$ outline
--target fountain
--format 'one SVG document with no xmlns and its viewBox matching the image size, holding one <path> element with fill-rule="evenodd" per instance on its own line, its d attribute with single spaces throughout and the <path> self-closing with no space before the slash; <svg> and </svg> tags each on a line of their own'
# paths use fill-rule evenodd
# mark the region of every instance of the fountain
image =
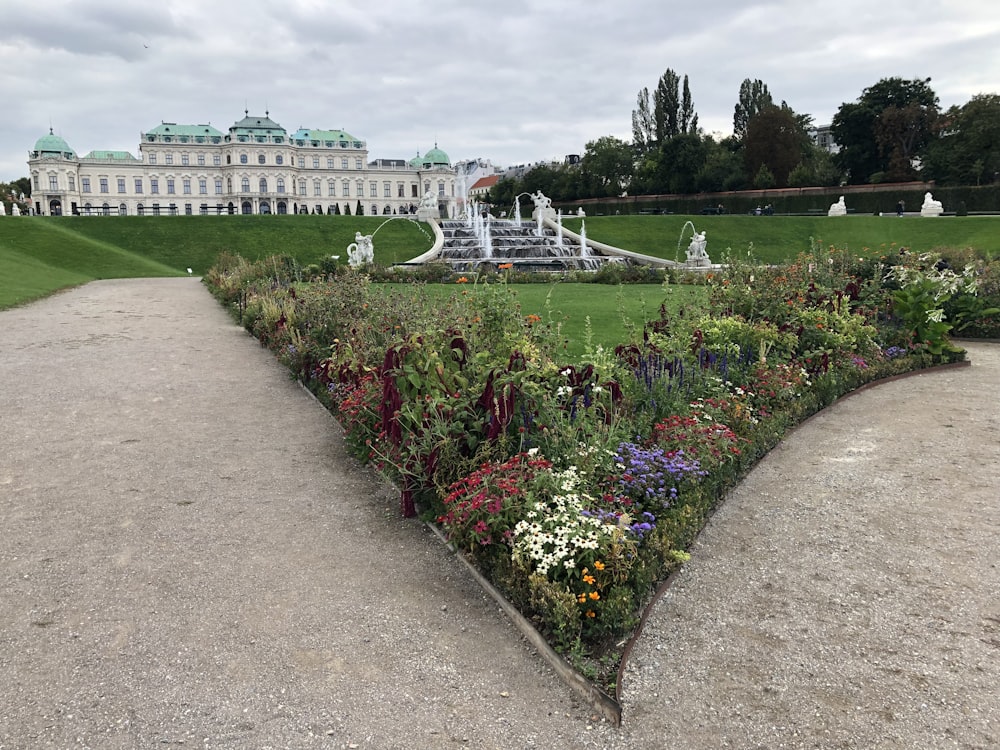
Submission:
<svg viewBox="0 0 1000 750">
<path fill-rule="evenodd" d="M 712 265 L 706 250 L 707 243 L 705 231 L 698 232 L 691 221 L 686 221 L 682 228 L 679 238 L 677 248 L 677 255 L 674 257 L 679 260 L 680 248 L 684 238 L 685 231 L 690 227 L 692 234 L 689 244 L 686 250 L 686 255 L 685 266 L 690 267 L 708 267 Z"/>
<path fill-rule="evenodd" d="M 563 227 L 561 214 L 552 207 L 551 200 L 540 192 L 519 194 L 514 198 L 513 218 L 495 218 L 479 205 L 471 204 L 466 216 L 457 220 L 431 220 L 437 238 L 431 249 L 404 265 L 415 265 L 435 261 L 447 263 L 457 274 L 494 269 L 500 266 L 531 272 L 541 271 L 596 270 L 608 262 L 648 265 L 655 267 L 672 266 L 673 262 L 624 250 L 599 243 L 588 242 L 584 225 L 579 235 Z M 520 197 L 527 194 L 536 205 L 530 222 L 521 217 Z"/>
</svg>

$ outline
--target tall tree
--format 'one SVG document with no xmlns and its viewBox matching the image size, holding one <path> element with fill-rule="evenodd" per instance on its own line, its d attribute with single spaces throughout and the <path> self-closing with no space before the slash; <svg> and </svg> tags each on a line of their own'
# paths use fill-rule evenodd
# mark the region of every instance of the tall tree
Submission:
<svg viewBox="0 0 1000 750">
<path fill-rule="evenodd" d="M 892 161 L 911 160 L 918 156 L 931 139 L 932 132 L 930 127 L 938 106 L 938 98 L 929 85 L 930 78 L 907 80 L 897 77 L 884 79 L 864 90 L 858 102 L 842 104 L 833 119 L 831 128 L 833 137 L 841 149 L 836 158 L 839 166 L 848 173 L 848 182 L 858 184 L 884 178 L 889 171 Z M 897 110 L 882 120 L 883 112 L 894 106 Z M 909 137 L 906 130 L 913 128 L 916 132 Z M 928 128 L 924 130 L 919 121 L 927 122 Z"/>
<path fill-rule="evenodd" d="M 653 115 L 650 106 L 650 92 L 645 86 L 637 95 L 637 109 L 632 112 L 633 147 L 639 159 L 644 157 L 657 145 Z"/>
<path fill-rule="evenodd" d="M 676 72 L 669 68 L 661 75 L 654 93 L 654 118 L 655 132 L 657 145 L 679 134 L 679 117 L 680 109 L 679 88 L 680 80 Z"/>
<path fill-rule="evenodd" d="M 645 87 L 637 95 L 637 108 L 632 112 L 633 146 L 640 161 L 653 155 L 664 142 L 681 134 L 698 134 L 698 118 L 694 108 L 687 75 L 682 80 L 674 70 L 668 68 L 661 76 L 651 96 Z"/>
<path fill-rule="evenodd" d="M 745 138 L 749 121 L 764 109 L 774 105 L 773 100 L 767 86 L 759 78 L 752 81 L 748 78 L 741 83 L 738 101 L 735 107 L 733 122 L 733 137 L 741 143 Z"/>
</svg>

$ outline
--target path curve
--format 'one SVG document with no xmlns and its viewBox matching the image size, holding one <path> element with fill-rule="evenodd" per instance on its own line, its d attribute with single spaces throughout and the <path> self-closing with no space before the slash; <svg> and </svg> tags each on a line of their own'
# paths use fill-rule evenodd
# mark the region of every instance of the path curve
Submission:
<svg viewBox="0 0 1000 750">
<path fill-rule="evenodd" d="M 0 748 L 455 748 L 988 747 L 997 745 L 1000 626 L 997 551 L 1000 423 L 995 392 L 1000 379 L 999 348 L 970 344 L 974 366 L 897 381 L 848 398 L 801 427 L 759 465 L 716 514 L 670 593 L 659 602 L 626 672 L 622 729 L 597 722 L 530 649 L 436 539 L 418 524 L 398 518 L 396 494 L 348 457 L 338 425 L 221 309 L 195 278 L 100 281 L 0 315 Z"/>
</svg>

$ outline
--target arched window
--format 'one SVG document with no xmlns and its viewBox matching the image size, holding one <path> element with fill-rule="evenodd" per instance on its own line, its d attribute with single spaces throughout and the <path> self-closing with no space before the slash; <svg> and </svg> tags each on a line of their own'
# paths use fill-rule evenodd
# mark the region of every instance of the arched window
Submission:
<svg viewBox="0 0 1000 750">
<path fill-rule="evenodd" d="M 122 216 L 126 216 L 128 213 L 127 205 L 125 203 L 121 203 L 119 207 L 119 215 Z"/>
<path fill-rule="evenodd" d="M 102 206 L 102 214 L 106 216 L 110 216 L 110 208 L 109 204 L 105 202 Z"/>
<path fill-rule="evenodd" d="M 242 214 L 247 215 L 252 214 L 252 204 L 248 201 L 244 201 L 241 205 Z"/>
<path fill-rule="evenodd" d="M 284 215 L 288 213 L 287 207 L 287 203 L 283 201 L 279 201 L 277 204 L 277 213 L 280 215 Z"/>
<path fill-rule="evenodd" d="M 259 193 L 263 194 L 267 193 L 267 180 L 264 176 L 259 179 Z"/>
<path fill-rule="evenodd" d="M 248 177 L 243 177 L 241 180 L 241 192 L 246 193 L 250 193 L 250 183 Z"/>
<path fill-rule="evenodd" d="M 285 185 L 284 178 L 278 176 L 277 181 L 277 193 L 281 194 L 285 193 Z"/>
<path fill-rule="evenodd" d="M 137 207 L 137 215 L 139 216 L 143 216 L 145 211 L 144 206 L 144 205 L 140 203 Z"/>
</svg>

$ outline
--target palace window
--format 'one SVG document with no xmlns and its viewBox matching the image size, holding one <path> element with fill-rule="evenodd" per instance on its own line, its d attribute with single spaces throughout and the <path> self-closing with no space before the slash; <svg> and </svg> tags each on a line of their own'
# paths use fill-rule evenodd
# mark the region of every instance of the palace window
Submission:
<svg viewBox="0 0 1000 750">
<path fill-rule="evenodd" d="M 205 155 L 203 154 L 198 154 L 197 157 L 197 164 L 200 166 L 205 166 Z"/>
<path fill-rule="evenodd" d="M 314 180 L 313 187 L 313 196 L 322 196 L 321 181 L 317 179 L 318 180 Z"/>
<path fill-rule="evenodd" d="M 319 157 L 313 157 L 312 161 L 312 165 L 314 169 L 319 169 L 320 167 L 320 161 Z"/>
<path fill-rule="evenodd" d="M 182 182 L 182 187 L 184 195 L 191 195 L 191 182 L 190 178 L 184 178 Z"/>
<path fill-rule="evenodd" d="M 277 177 L 277 183 L 276 188 L 278 193 L 281 194 L 285 193 L 285 183 L 283 177 Z"/>
<path fill-rule="evenodd" d="M 241 192 L 246 193 L 250 193 L 250 183 L 248 177 L 243 177 L 241 181 Z"/>
<path fill-rule="evenodd" d="M 135 190 L 133 191 L 137 194 L 143 194 L 143 183 L 141 178 L 135 178 L 134 184 Z"/>
<path fill-rule="evenodd" d="M 69 187 L 69 191 L 76 191 L 76 183 L 75 176 L 72 174 L 68 175 Z"/>
<path fill-rule="evenodd" d="M 334 161 L 333 157 L 327 157 L 327 169 L 331 169 L 330 170 L 334 169 Z"/>
<path fill-rule="evenodd" d="M 208 192 L 207 185 L 207 179 L 203 178 L 199 178 L 199 193 L 205 196 Z"/>
<path fill-rule="evenodd" d="M 117 188 L 119 193 L 126 193 L 126 182 L 125 178 L 118 177 L 117 180 Z"/>
<path fill-rule="evenodd" d="M 266 158 L 265 154 L 259 154 L 258 157 L 258 163 L 262 165 L 266 163 Z"/>
<path fill-rule="evenodd" d="M 391 182 L 383 182 L 383 197 L 387 198 L 391 198 Z"/>
<path fill-rule="evenodd" d="M 341 167 L 344 171 L 348 169 L 348 159 L 344 156 L 341 160 Z"/>
<path fill-rule="evenodd" d="M 342 180 L 342 197 L 350 197 L 350 184 L 348 180 Z"/>
<path fill-rule="evenodd" d="M 373 181 L 369 183 L 369 193 L 370 197 L 378 197 L 377 183 Z"/>
<path fill-rule="evenodd" d="M 49 190 L 55 192 L 58 188 L 58 180 L 57 175 L 49 175 Z"/>
<path fill-rule="evenodd" d="M 246 153 L 242 153 L 239 157 L 239 162 L 242 164 L 247 164 L 248 162 L 248 157 Z"/>
<path fill-rule="evenodd" d="M 91 193 L 90 177 L 81 177 L 81 186 L 82 192 L 87 193 Z"/>
<path fill-rule="evenodd" d="M 267 193 L 267 179 L 263 177 L 259 179 L 259 192 L 262 194 Z"/>
<path fill-rule="evenodd" d="M 299 195 L 306 196 L 306 180 L 301 178 L 298 182 L 298 191 Z"/>
<path fill-rule="evenodd" d="M 358 170 L 364 169 L 363 168 L 362 158 L 356 158 L 355 161 L 355 169 Z"/>
<path fill-rule="evenodd" d="M 175 182 L 173 178 L 167 178 L 167 194 L 175 194 Z"/>
<path fill-rule="evenodd" d="M 99 178 L 100 192 L 103 193 L 109 193 L 109 185 L 108 178 L 104 177 Z"/>
<path fill-rule="evenodd" d="M 148 163 L 151 165 L 156 165 L 157 163 L 157 154 L 155 153 L 150 153 L 148 156 Z"/>
<path fill-rule="evenodd" d="M 220 196 L 223 192 L 223 183 L 221 178 L 215 178 L 215 194 Z"/>
<path fill-rule="evenodd" d="M 181 164 L 185 166 L 189 165 L 189 154 L 185 153 L 184 152 L 181 156 Z"/>
<path fill-rule="evenodd" d="M 216 154 L 214 155 L 213 156 L 213 165 L 216 166 L 221 166 L 221 156 L 220 154 Z"/>
<path fill-rule="evenodd" d="M 174 164 L 173 163 L 173 154 L 171 153 L 166 153 L 165 156 L 165 164 L 170 165 Z"/>
<path fill-rule="evenodd" d="M 328 182 L 328 196 L 336 196 L 335 185 L 335 180 L 331 179 Z"/>
</svg>

